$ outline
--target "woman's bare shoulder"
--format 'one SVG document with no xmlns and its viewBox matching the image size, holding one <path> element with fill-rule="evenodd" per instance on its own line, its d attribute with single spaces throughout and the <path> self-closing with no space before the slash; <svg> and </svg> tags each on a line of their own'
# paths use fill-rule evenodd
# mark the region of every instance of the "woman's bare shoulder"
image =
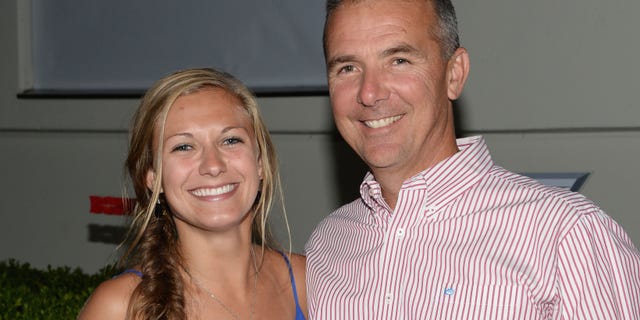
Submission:
<svg viewBox="0 0 640 320">
<path fill-rule="evenodd" d="M 141 280 L 137 275 L 130 273 L 126 273 L 112 279 L 107 280 L 101 283 L 93 292 L 86 302 L 78 317 L 79 320 L 88 319 L 125 319 L 126 313 L 131 295 Z"/>
<path fill-rule="evenodd" d="M 291 266 L 297 279 L 299 275 L 305 276 L 306 258 L 304 255 L 297 254 L 295 253 L 291 253 L 289 257 L 290 259 Z"/>
<path fill-rule="evenodd" d="M 277 283 L 275 292 L 289 308 L 293 302 L 292 296 L 284 293 L 293 293 L 290 273 L 283 255 L 287 255 L 286 256 L 292 271 L 295 282 L 296 291 L 299 305 L 307 317 L 305 266 L 306 262 L 306 257 L 302 255 L 294 253 L 289 253 L 271 249 L 266 251 L 265 262 L 269 267 L 264 271 L 270 271 L 264 275 L 269 274 L 274 275 Z M 295 313 L 295 308 L 290 310 Z"/>
</svg>

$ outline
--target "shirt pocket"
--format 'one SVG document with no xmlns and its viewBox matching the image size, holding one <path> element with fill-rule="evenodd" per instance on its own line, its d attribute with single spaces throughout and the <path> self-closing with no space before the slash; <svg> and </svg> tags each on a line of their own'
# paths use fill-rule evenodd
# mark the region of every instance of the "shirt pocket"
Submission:
<svg viewBox="0 0 640 320">
<path fill-rule="evenodd" d="M 529 300 L 526 287 L 515 284 L 449 284 L 441 286 L 441 291 L 436 293 L 433 317 L 433 319 L 539 319 L 535 306 Z"/>
</svg>

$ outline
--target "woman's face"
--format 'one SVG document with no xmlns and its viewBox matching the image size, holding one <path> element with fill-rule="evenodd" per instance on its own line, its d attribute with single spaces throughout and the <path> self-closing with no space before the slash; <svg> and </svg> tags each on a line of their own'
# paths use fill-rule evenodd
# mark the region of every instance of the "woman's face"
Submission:
<svg viewBox="0 0 640 320">
<path fill-rule="evenodd" d="M 179 97 L 170 109 L 167 115 L 163 139 L 162 162 L 162 186 L 168 205 L 173 212 L 178 230 L 185 228 L 193 228 L 212 231 L 225 231 L 241 225 L 251 225 L 250 212 L 256 198 L 262 174 L 258 148 L 250 119 L 241 106 L 241 102 L 234 96 L 219 88 L 205 88 L 196 92 Z M 149 172 L 147 182 L 150 187 L 155 177 L 154 172 Z"/>
</svg>

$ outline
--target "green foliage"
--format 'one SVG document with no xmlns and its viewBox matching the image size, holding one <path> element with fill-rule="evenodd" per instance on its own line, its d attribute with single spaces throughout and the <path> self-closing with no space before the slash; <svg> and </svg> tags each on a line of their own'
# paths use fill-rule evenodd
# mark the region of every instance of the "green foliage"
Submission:
<svg viewBox="0 0 640 320">
<path fill-rule="evenodd" d="M 54 268 L 50 266 L 45 270 L 39 270 L 32 267 L 27 263 L 20 263 L 12 259 L 0 263 L 0 320 L 43 319 L 57 320 L 62 319 L 75 319 L 86 300 L 98 284 L 117 273 L 113 266 L 107 266 L 95 274 L 85 274 L 78 267 L 74 270 L 68 267 L 60 267 Z"/>
</svg>

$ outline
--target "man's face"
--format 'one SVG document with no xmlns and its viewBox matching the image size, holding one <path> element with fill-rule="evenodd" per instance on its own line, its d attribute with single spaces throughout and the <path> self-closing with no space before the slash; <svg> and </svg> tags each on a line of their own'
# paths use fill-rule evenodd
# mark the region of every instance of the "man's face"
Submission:
<svg viewBox="0 0 640 320">
<path fill-rule="evenodd" d="M 329 89 L 335 122 L 339 131 L 347 142 L 360 156 L 374 173 L 390 173 L 406 179 L 456 152 L 451 101 L 459 96 L 466 74 L 466 68 L 462 78 L 456 63 L 450 63 L 442 57 L 440 44 L 432 35 L 438 25 L 437 18 L 431 6 L 425 1 L 364 1 L 357 4 L 344 4 L 329 17 L 326 33 L 326 52 Z M 458 61 L 460 53 L 467 59 L 465 49 L 459 49 L 450 61 Z"/>
</svg>

